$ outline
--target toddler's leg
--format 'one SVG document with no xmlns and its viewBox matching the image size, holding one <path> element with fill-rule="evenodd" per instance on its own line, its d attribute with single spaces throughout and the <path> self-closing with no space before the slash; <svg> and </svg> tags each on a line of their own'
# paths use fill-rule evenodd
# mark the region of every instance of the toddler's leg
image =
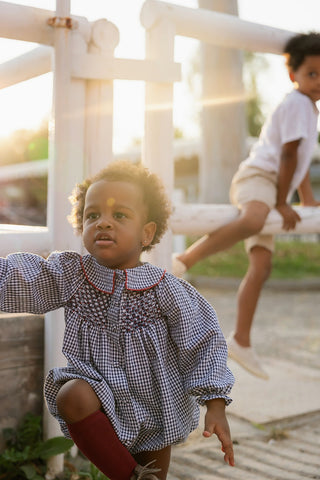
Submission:
<svg viewBox="0 0 320 480">
<path fill-rule="evenodd" d="M 249 253 L 249 266 L 246 274 L 240 285 L 238 293 L 238 307 L 236 327 L 234 337 L 240 345 L 246 347 L 250 346 L 250 334 L 254 316 L 262 287 L 270 275 L 272 263 L 272 251 L 260 246 L 254 246 Z"/>
<path fill-rule="evenodd" d="M 229 356 L 236 361 L 252 374 L 264 379 L 268 379 L 268 375 L 263 368 L 260 361 L 250 343 L 250 334 L 256 308 L 262 287 L 271 272 L 271 268 L 272 252 L 266 248 L 259 246 L 254 246 L 249 253 L 249 268 L 239 288 L 238 295 L 238 308 L 235 332 L 231 334 L 227 341 L 228 345 Z"/>
<path fill-rule="evenodd" d="M 61 416 L 66 422 L 71 436 L 75 443 L 83 454 L 102 472 L 112 480 L 130 480 L 137 463 L 118 438 L 107 416 L 100 410 L 101 404 L 93 389 L 86 381 L 80 379 L 78 380 L 72 380 L 63 385 L 57 396 L 57 404 L 58 410 Z"/>
<path fill-rule="evenodd" d="M 171 445 L 160 450 L 154 451 L 149 451 L 141 452 L 133 456 L 140 465 L 146 465 L 151 462 L 154 462 L 150 465 L 155 468 L 160 469 L 160 471 L 156 473 L 154 478 L 161 480 L 166 480 L 170 462 L 171 450 Z"/>
<path fill-rule="evenodd" d="M 189 269 L 199 261 L 207 257 L 220 251 L 228 249 L 240 241 L 258 233 L 262 229 L 268 214 L 270 210 L 268 206 L 262 202 L 256 201 L 252 201 L 244 204 L 239 216 L 236 219 L 203 237 L 193 244 L 184 252 L 178 255 L 177 259 L 185 265 L 186 269 Z"/>
</svg>

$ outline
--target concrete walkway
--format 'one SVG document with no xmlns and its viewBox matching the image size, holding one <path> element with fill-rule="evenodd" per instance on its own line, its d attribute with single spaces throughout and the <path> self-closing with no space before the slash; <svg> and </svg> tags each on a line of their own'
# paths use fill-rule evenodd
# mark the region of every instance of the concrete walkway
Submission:
<svg viewBox="0 0 320 480">
<path fill-rule="evenodd" d="M 301 283 L 272 282 L 264 289 L 257 311 L 252 336 L 253 342 L 270 376 L 270 381 L 261 380 L 249 374 L 230 359 L 229 366 L 235 375 L 236 383 L 232 392 L 233 403 L 227 409 L 233 440 L 236 459 L 236 467 L 232 468 L 224 464 L 219 444 L 216 438 L 206 439 L 201 436 L 203 421 L 183 446 L 174 447 L 168 480 L 272 480 L 286 480 L 320 479 L 320 282 L 313 281 Z M 224 282 L 212 280 L 209 286 L 199 280 L 194 284 L 199 290 L 216 309 L 222 330 L 226 336 L 232 331 L 236 312 L 236 300 L 237 282 Z"/>
</svg>

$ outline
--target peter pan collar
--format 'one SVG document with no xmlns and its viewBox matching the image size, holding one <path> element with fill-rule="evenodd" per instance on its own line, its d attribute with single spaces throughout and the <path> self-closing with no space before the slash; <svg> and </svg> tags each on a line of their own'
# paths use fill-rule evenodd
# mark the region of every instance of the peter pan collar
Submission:
<svg viewBox="0 0 320 480">
<path fill-rule="evenodd" d="M 88 282 L 97 289 L 105 293 L 113 294 L 115 283 L 117 278 L 124 281 L 126 290 L 141 291 L 149 289 L 159 284 L 165 275 L 165 270 L 159 267 L 146 263 L 134 268 L 125 270 L 114 270 L 100 264 L 90 255 L 81 256 L 81 264 L 83 272 Z"/>
</svg>

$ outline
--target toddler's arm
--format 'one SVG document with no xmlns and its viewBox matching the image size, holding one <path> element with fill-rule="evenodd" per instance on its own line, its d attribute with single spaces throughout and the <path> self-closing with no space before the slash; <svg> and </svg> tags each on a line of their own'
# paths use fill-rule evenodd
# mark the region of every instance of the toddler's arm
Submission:
<svg viewBox="0 0 320 480">
<path fill-rule="evenodd" d="M 301 140 L 297 140 L 283 144 L 282 148 L 278 180 L 278 187 L 276 208 L 283 217 L 283 228 L 286 230 L 294 229 L 297 222 L 301 220 L 300 216 L 298 214 L 287 202 L 287 198 L 290 186 L 297 164 L 297 151 L 300 141 Z"/>
<path fill-rule="evenodd" d="M 13 313 L 22 312 L 41 314 L 64 306 L 68 300 L 77 289 L 81 281 L 81 276 L 80 255 L 74 252 L 57 252 L 50 255 L 50 257 L 46 260 L 39 256 L 29 253 L 21 253 L 11 254 L 4 258 L 0 257 L 0 309 L 5 312 L 9 312 Z"/>
<path fill-rule="evenodd" d="M 203 436 L 208 438 L 212 436 L 213 433 L 216 434 L 221 443 L 224 454 L 224 458 L 225 462 L 231 466 L 235 466 L 234 458 L 233 445 L 232 443 L 229 425 L 225 413 L 225 400 L 221 398 L 217 398 L 210 400 L 206 401 L 207 408 L 207 412 L 205 416 L 205 424 L 204 429 Z"/>
<path fill-rule="evenodd" d="M 320 206 L 320 201 L 315 200 L 312 189 L 310 178 L 310 172 L 308 171 L 305 177 L 301 183 L 298 189 L 299 198 L 302 205 L 307 206 Z"/>
</svg>

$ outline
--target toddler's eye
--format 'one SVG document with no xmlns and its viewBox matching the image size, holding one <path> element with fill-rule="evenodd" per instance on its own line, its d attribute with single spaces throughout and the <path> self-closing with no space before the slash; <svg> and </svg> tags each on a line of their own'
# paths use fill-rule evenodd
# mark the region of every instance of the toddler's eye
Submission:
<svg viewBox="0 0 320 480">
<path fill-rule="evenodd" d="M 114 216 L 114 218 L 119 220 L 122 219 L 126 218 L 126 215 L 122 212 L 115 212 L 113 216 Z"/>
<path fill-rule="evenodd" d="M 315 72 L 309 72 L 309 77 L 312 78 L 316 78 L 317 77 L 317 73 Z"/>
<path fill-rule="evenodd" d="M 99 214 L 95 212 L 91 212 L 87 214 L 86 218 L 92 220 L 96 220 L 99 216 Z"/>
</svg>

